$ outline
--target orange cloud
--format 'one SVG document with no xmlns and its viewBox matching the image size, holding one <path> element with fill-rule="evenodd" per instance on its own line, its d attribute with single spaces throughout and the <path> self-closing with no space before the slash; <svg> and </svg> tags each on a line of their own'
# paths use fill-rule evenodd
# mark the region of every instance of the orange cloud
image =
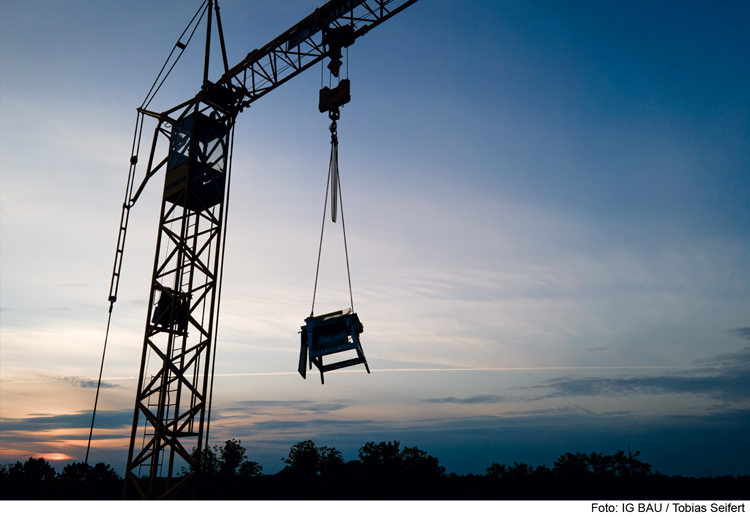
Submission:
<svg viewBox="0 0 750 529">
<path fill-rule="evenodd" d="M 44 458 L 45 460 L 54 461 L 74 459 L 74 457 L 62 452 L 39 452 L 16 449 L 0 449 L 0 457 L 4 459 L 19 458 L 24 460 L 30 457 L 39 458 Z"/>
<path fill-rule="evenodd" d="M 46 460 L 54 461 L 74 459 L 75 458 L 67 454 L 63 453 L 56 452 L 50 453 L 40 452 L 42 453 L 37 453 L 32 455 L 31 457 L 42 458 Z"/>
</svg>

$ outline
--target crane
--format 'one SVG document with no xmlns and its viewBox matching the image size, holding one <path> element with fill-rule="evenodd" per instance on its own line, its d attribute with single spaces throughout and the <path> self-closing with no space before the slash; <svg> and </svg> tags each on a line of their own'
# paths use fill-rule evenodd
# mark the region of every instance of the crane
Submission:
<svg viewBox="0 0 750 529">
<path fill-rule="evenodd" d="M 160 84 L 160 75 L 138 111 L 110 288 L 107 333 L 118 291 L 130 211 L 150 179 L 164 168 L 165 178 L 139 374 L 125 476 L 124 497 L 150 498 L 174 498 L 188 487 L 195 488 L 208 438 L 229 195 L 234 128 L 237 116 L 264 95 L 328 57 L 331 74 L 338 79 L 343 49 L 418 0 L 331 0 L 261 48 L 252 51 L 234 67 L 228 67 L 218 0 L 205 0 L 172 51 L 178 59 L 205 14 L 207 22 L 203 83 L 195 96 L 161 113 L 147 108 Z M 349 79 L 342 79 L 335 87 L 321 89 L 319 111 L 330 113 L 333 136 L 340 106 L 349 101 Z M 139 187 L 134 186 L 144 120 L 148 117 L 156 120 L 144 178 Z M 209 80 L 209 59 L 214 15 L 223 61 L 223 74 L 214 82 Z M 168 142 L 168 154 L 162 159 L 156 159 L 159 140 Z M 169 72 L 176 61 L 168 58 L 162 71 Z M 176 470 L 187 467 L 187 475 L 176 476 Z"/>
</svg>

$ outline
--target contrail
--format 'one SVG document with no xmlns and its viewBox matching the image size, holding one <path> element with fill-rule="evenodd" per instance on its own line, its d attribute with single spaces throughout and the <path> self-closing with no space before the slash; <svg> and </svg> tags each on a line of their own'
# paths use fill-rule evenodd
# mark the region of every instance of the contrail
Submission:
<svg viewBox="0 0 750 529">
<path fill-rule="evenodd" d="M 560 370 L 564 371 L 583 370 L 640 369 L 681 369 L 685 366 L 575 366 L 567 367 L 557 366 L 555 367 L 476 367 L 454 368 L 399 368 L 371 369 L 372 372 L 445 372 L 468 371 L 537 371 Z M 299 375 L 295 370 L 291 372 L 240 373 L 231 373 L 215 374 L 216 377 L 270 376 L 276 376 Z M 134 379 L 138 377 L 108 377 L 103 380 L 123 380 Z M 359 373 L 362 371 L 339 371 L 343 373 Z"/>
</svg>

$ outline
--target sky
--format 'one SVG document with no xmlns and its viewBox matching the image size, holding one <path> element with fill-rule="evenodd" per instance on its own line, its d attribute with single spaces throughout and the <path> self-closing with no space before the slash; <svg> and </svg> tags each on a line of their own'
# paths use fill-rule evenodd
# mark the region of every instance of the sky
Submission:
<svg viewBox="0 0 750 529">
<path fill-rule="evenodd" d="M 551 466 L 561 453 L 635 451 L 661 473 L 700 476 L 750 474 L 750 127 L 750 5 L 745 2 L 597 2 L 421 0 L 363 37 L 349 49 L 347 65 L 353 93 L 339 120 L 339 160 L 354 303 L 365 330 L 361 338 L 372 374 L 359 366 L 304 380 L 296 373 L 300 328 L 310 311 L 330 149 L 327 117 L 316 110 L 321 71 L 315 66 L 254 103 L 237 120 L 210 443 L 238 438 L 267 474 L 279 471 L 291 445 L 306 439 L 339 449 L 349 461 L 365 443 L 397 440 L 436 456 L 449 472 L 482 474 L 493 462 Z M 107 320 L 109 286 L 136 112 L 164 61 L 200 1 L 0 1 L 0 462 L 44 456 L 58 468 L 84 458 Z M 127 454 L 162 190 L 161 175 L 151 181 L 131 213 L 118 301 L 114 307 L 90 461 L 106 461 L 122 474 Z M 257 1 L 221 0 L 221 11 L 230 66 L 313 12 L 323 0 Z M 340 310 L 349 304 L 340 225 L 327 225 L 315 312 Z M 200 30 L 149 109 L 163 111 L 193 96 L 201 87 L 204 33 Z M 221 74 L 215 39 L 210 79 Z"/>
</svg>

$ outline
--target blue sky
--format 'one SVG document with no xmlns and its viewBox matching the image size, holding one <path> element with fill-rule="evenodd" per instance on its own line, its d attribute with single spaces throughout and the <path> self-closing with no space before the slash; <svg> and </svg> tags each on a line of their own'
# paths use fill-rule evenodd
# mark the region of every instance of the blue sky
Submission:
<svg viewBox="0 0 750 529">
<path fill-rule="evenodd" d="M 473 2 L 422 0 L 355 43 L 348 52 L 353 101 L 343 109 L 339 127 L 340 163 L 355 306 L 366 328 L 362 340 L 373 374 L 355 368 L 330 374 L 324 386 L 296 375 L 299 327 L 309 313 L 329 152 L 328 118 L 316 111 L 321 72 L 315 67 L 255 103 L 238 118 L 211 435 L 212 442 L 237 437 L 268 473 L 278 471 L 291 443 L 307 439 L 339 448 L 349 460 L 366 441 L 398 440 L 437 456 L 449 471 L 482 473 L 492 462 L 548 464 L 565 451 L 612 452 L 629 446 L 662 473 L 693 475 L 750 474 L 750 341 L 750 69 L 749 4 L 742 2 Z M 0 5 L 0 458 L 6 462 L 40 454 L 61 464 L 83 457 L 106 323 L 107 296 L 135 113 L 165 57 L 200 2 L 27 2 Z M 92 457 L 123 469 L 133 405 L 161 192 L 160 182 L 152 182 L 132 212 L 120 292 L 113 319 Z M 224 0 L 221 5 L 230 63 L 236 63 L 317 8 L 318 1 L 251 2 Z M 327 229 L 317 303 L 320 311 L 341 309 L 349 303 L 339 226 Z M 203 74 L 201 31 L 150 108 L 162 111 L 196 94 Z"/>
</svg>

